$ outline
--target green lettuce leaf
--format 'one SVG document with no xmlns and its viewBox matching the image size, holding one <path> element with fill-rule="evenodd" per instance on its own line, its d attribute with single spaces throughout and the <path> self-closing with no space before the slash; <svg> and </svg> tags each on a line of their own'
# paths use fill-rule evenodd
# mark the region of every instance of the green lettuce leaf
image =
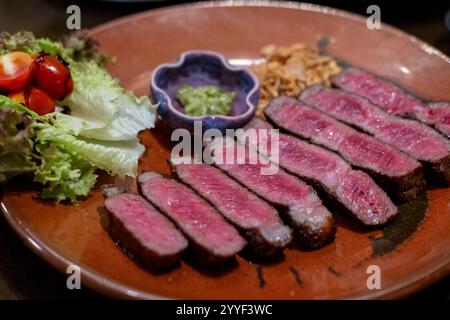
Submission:
<svg viewBox="0 0 450 320">
<path fill-rule="evenodd" d="M 73 203 L 77 203 L 77 196 L 87 196 L 94 185 L 97 177 L 94 173 L 95 167 L 75 153 L 70 153 L 53 144 L 44 143 L 40 143 L 36 145 L 37 152 L 42 156 L 41 163 L 36 170 L 34 176 L 35 181 L 43 184 L 44 188 L 40 193 L 40 197 L 44 199 L 54 199 L 58 202 L 68 199 Z"/>
<path fill-rule="evenodd" d="M 36 167 L 32 152 L 33 144 L 32 140 L 29 137 L 29 125 L 30 119 L 27 118 L 24 113 L 4 105 L 0 105 L 0 184 L 4 183 L 14 176 L 35 171 Z"/>
<path fill-rule="evenodd" d="M 80 132 L 80 136 L 87 138 L 109 141 L 114 141 L 135 140 L 138 132 L 147 128 L 151 128 L 154 126 L 156 106 L 151 104 L 148 96 L 136 97 L 130 92 L 125 90 L 102 68 L 98 66 L 95 62 L 73 62 L 69 66 L 75 84 L 73 93 L 60 104 L 70 108 L 71 115 L 84 121 L 86 125 Z"/>
<path fill-rule="evenodd" d="M 6 108 L 10 108 L 23 113 L 26 113 L 31 116 L 31 117 L 36 119 L 40 117 L 38 114 L 32 111 L 21 104 L 17 103 L 9 98 L 5 96 L 0 94 L 0 108 L 4 107 Z"/>
<path fill-rule="evenodd" d="M 32 32 L 25 31 L 21 31 L 14 34 L 11 34 L 7 32 L 0 32 L 0 55 L 2 55 L 14 51 L 20 51 L 25 52 L 29 54 L 34 54 L 39 52 L 40 48 Z"/>
<path fill-rule="evenodd" d="M 21 51 L 30 54 L 34 54 L 42 52 L 55 56 L 61 57 L 64 61 L 68 62 L 73 59 L 73 49 L 64 47 L 62 43 L 45 38 L 36 38 L 32 32 L 23 31 L 12 34 L 5 32 L 0 33 L 0 55 L 15 51 Z"/>
<path fill-rule="evenodd" d="M 83 127 L 84 121 L 68 115 L 58 113 L 45 116 L 40 121 L 33 124 L 33 129 L 35 133 L 36 149 L 42 159 L 40 164 L 35 172 L 35 181 L 44 184 L 44 188 L 40 194 L 41 198 L 52 198 L 58 201 L 69 199 L 72 203 L 76 202 L 77 196 L 86 196 L 95 184 L 97 176 L 93 173 L 97 167 L 120 177 L 129 176 L 136 176 L 139 157 L 144 152 L 144 148 L 137 139 L 126 141 L 102 141 L 91 139 L 87 139 L 77 136 Z"/>
<path fill-rule="evenodd" d="M 74 61 L 93 61 L 102 66 L 115 61 L 112 56 L 99 52 L 98 47 L 98 43 L 93 39 L 87 36 L 87 32 L 78 32 L 69 34 L 63 37 L 61 42 L 51 40 L 47 38 L 36 38 L 32 32 L 26 31 L 21 31 L 14 34 L 3 32 L 0 33 L 0 55 L 15 51 L 21 51 L 30 54 L 34 54 L 42 52 L 62 58 L 67 63 Z"/>
<path fill-rule="evenodd" d="M 86 31 L 82 30 L 63 35 L 62 40 L 63 47 L 72 49 L 72 56 L 73 60 L 78 61 L 94 61 L 100 66 L 104 67 L 104 66 L 115 62 L 115 58 L 110 55 L 99 51 L 99 46 L 98 42 L 94 39 L 88 36 Z"/>
<path fill-rule="evenodd" d="M 87 139 L 74 135 L 74 131 L 79 130 L 79 120 L 74 118 L 75 124 L 71 124 L 72 129 L 64 130 L 60 129 L 61 123 L 56 123 L 53 125 L 45 123 L 36 123 L 34 127 L 37 129 L 36 139 L 41 143 L 51 143 L 56 145 L 61 149 L 71 154 L 75 154 L 84 159 L 93 166 L 97 167 L 120 177 L 128 176 L 135 177 L 137 172 L 138 161 L 145 149 L 143 145 L 141 145 L 137 139 L 124 141 L 103 141 L 92 139 Z M 70 116 L 63 117 L 66 124 L 71 120 Z"/>
<path fill-rule="evenodd" d="M 24 111 L 25 107 L 16 103 L 7 97 L 0 95 L 0 184 L 4 183 L 14 176 L 27 173 L 34 173 L 34 180 L 43 184 L 43 189 L 40 194 L 41 198 L 52 198 L 58 201 L 69 199 L 72 203 L 76 202 L 77 196 L 87 195 L 95 183 L 97 177 L 94 173 L 95 167 L 76 153 L 70 153 L 60 148 L 57 144 L 39 141 L 36 137 L 39 133 L 39 126 L 50 127 L 49 123 L 51 116 L 30 118 Z M 68 126 L 68 132 L 76 133 L 80 126 L 77 122 L 64 120 L 64 115 L 61 114 L 59 126 Z"/>
<path fill-rule="evenodd" d="M 64 60 L 66 63 L 70 63 L 73 59 L 73 49 L 64 47 L 62 43 L 55 41 L 53 41 L 47 38 L 39 38 L 35 40 L 37 44 L 40 49 L 40 52 L 43 52 L 56 57 L 57 56 Z"/>
</svg>

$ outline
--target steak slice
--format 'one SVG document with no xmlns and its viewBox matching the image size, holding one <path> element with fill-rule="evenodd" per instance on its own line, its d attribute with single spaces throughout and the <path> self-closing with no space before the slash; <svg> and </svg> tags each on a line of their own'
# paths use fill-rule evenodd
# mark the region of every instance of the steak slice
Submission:
<svg viewBox="0 0 450 320">
<path fill-rule="evenodd" d="M 193 189 L 209 202 L 229 221 L 237 227 L 248 241 L 251 251 L 256 255 L 261 257 L 270 256 L 282 251 L 287 244 L 292 240 L 292 232 L 280 219 L 276 210 L 267 203 L 259 198 L 254 194 L 218 169 L 206 164 L 175 164 L 171 160 L 173 171 L 179 179 Z"/>
<path fill-rule="evenodd" d="M 317 194 L 312 188 L 296 177 L 287 173 L 280 168 L 276 173 L 268 175 L 261 174 L 262 169 L 267 166 L 260 161 L 251 164 L 248 158 L 248 149 L 244 146 L 235 142 L 226 145 L 219 142 L 214 142 L 215 153 L 219 150 L 225 155 L 228 154 L 233 156 L 234 158 L 241 157 L 240 161 L 228 162 L 216 162 L 215 165 L 223 171 L 260 197 L 279 209 L 295 232 L 296 237 L 301 244 L 307 247 L 314 248 L 318 248 L 330 242 L 334 237 L 336 229 L 333 220 L 332 214 L 325 208 Z"/>
<path fill-rule="evenodd" d="M 279 144 L 279 157 L 278 162 L 280 166 L 298 176 L 315 187 L 328 193 L 332 193 L 337 187 L 342 177 L 346 175 L 348 171 L 352 170 L 350 165 L 338 155 L 319 146 L 310 143 L 287 134 L 278 133 Z M 264 155 L 267 155 L 267 150 L 271 150 L 271 135 L 269 130 L 266 135 L 259 134 L 259 129 L 273 129 L 272 125 L 260 118 L 255 117 L 246 125 L 245 129 L 256 129 L 258 134 L 246 140 L 247 141 L 237 140 L 253 149 L 257 150 Z M 259 148 L 259 145 L 267 145 L 267 148 Z M 251 139 L 254 137 L 258 139 Z"/>
<path fill-rule="evenodd" d="M 169 267 L 178 262 L 182 253 L 188 245 L 187 241 L 180 231 L 176 228 L 174 224 L 163 215 L 141 196 L 131 193 L 120 193 L 120 190 L 114 186 L 104 186 L 103 189 L 105 196 L 105 206 L 109 223 L 109 229 L 111 237 L 129 254 L 143 265 L 147 267 L 156 268 L 164 268 Z"/>
<path fill-rule="evenodd" d="M 391 82 L 376 76 L 364 70 L 352 67 L 345 69 L 340 73 L 332 78 L 332 83 L 343 90 L 357 94 L 366 98 L 386 111 L 393 114 L 400 115 L 405 115 L 413 113 L 415 109 L 423 106 L 422 102 L 408 93 L 403 89 Z"/>
<path fill-rule="evenodd" d="M 298 136 L 336 152 L 357 168 L 363 169 L 373 176 L 376 181 L 399 201 L 405 201 L 413 199 L 421 192 L 425 190 L 426 185 L 421 164 L 407 155 L 380 141 L 366 134 L 360 132 L 336 120 L 322 112 L 307 105 L 293 98 L 281 96 L 274 99 L 264 111 L 265 115 L 273 124 Z"/>
<path fill-rule="evenodd" d="M 419 109 L 415 114 L 415 118 L 427 124 L 432 126 L 438 130 L 448 138 L 450 138 L 450 102 L 431 102 L 424 108 Z"/>
<path fill-rule="evenodd" d="M 246 244 L 245 240 L 239 235 L 238 231 L 227 222 L 211 205 L 201 198 L 192 190 L 186 186 L 172 179 L 165 178 L 154 172 L 147 172 L 140 175 L 138 179 L 140 190 L 143 196 L 157 207 L 174 222 L 184 233 L 195 247 L 197 256 L 199 262 L 207 265 L 220 263 L 230 259 L 242 250 Z"/>
<path fill-rule="evenodd" d="M 356 68 L 348 68 L 332 78 L 332 83 L 343 90 L 354 93 L 367 99 L 389 113 L 418 120 L 434 127 L 448 137 L 449 135 L 450 112 L 446 108 L 440 109 L 449 103 L 444 102 L 428 105 L 421 100 L 415 97 L 400 87 L 390 81 L 374 75 L 364 70 Z M 439 111 L 433 110 L 437 108 Z"/>
<path fill-rule="evenodd" d="M 373 181 L 368 175 L 361 171 L 357 170 L 351 170 L 346 176 L 336 190 L 336 198 L 352 213 L 362 222 L 366 225 L 376 226 L 384 224 L 392 219 L 397 213 L 397 209 L 395 206 L 383 190 L 377 185 Z"/>
<path fill-rule="evenodd" d="M 361 171 L 353 170 L 349 164 L 335 153 L 292 136 L 280 133 L 279 138 L 279 164 L 289 172 L 298 176 L 322 191 L 341 204 L 345 210 L 364 224 L 372 226 L 385 224 L 396 215 L 397 209 L 385 192 L 366 174 Z M 270 132 L 266 135 L 259 135 L 257 140 L 248 139 L 247 143 L 252 148 L 257 148 L 259 144 L 266 144 L 268 148 L 260 148 L 259 151 L 270 149 Z M 257 130 L 270 128 L 270 124 L 261 119 L 255 118 L 245 127 Z"/>
<path fill-rule="evenodd" d="M 300 99 L 304 102 L 346 123 L 370 134 L 382 141 L 404 152 L 423 163 L 425 167 L 431 169 L 436 176 L 447 183 L 450 182 L 450 144 L 448 140 L 436 131 L 425 125 L 415 121 L 399 118 L 389 114 L 377 107 L 365 98 L 346 92 L 340 90 L 332 89 L 319 85 L 315 85 L 302 92 Z"/>
</svg>

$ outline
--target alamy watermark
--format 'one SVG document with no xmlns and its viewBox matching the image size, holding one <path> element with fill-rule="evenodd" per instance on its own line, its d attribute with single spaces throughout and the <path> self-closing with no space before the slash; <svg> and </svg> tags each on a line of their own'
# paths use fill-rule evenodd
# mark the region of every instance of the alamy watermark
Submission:
<svg viewBox="0 0 450 320">
<path fill-rule="evenodd" d="M 366 25 L 369 30 L 372 30 L 377 29 L 375 30 L 381 29 L 381 10 L 379 6 L 377 5 L 371 5 L 367 7 L 366 13 L 371 15 L 366 19 Z"/>
<path fill-rule="evenodd" d="M 77 265 L 72 265 L 74 264 L 67 266 L 66 273 L 69 275 L 66 281 L 66 285 L 69 290 L 80 289 L 81 289 L 81 268 Z"/>
<path fill-rule="evenodd" d="M 369 275 L 366 282 L 367 288 L 370 290 L 380 290 L 381 288 L 381 268 L 377 265 L 369 265 L 366 270 L 366 273 Z"/>
<path fill-rule="evenodd" d="M 81 10 L 79 6 L 77 5 L 69 5 L 66 10 L 66 13 L 69 15 L 66 21 L 66 25 L 67 29 L 72 30 L 80 30 L 81 28 Z"/>
</svg>

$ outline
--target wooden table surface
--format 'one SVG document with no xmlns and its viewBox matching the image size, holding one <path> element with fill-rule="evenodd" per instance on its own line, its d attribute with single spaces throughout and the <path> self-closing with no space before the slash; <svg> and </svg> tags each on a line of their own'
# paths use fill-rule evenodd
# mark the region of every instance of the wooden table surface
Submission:
<svg viewBox="0 0 450 320">
<path fill-rule="evenodd" d="M 71 4 L 78 4 L 81 9 L 81 20 L 82 28 L 90 28 L 107 21 L 133 13 L 173 4 L 181 1 L 148 1 L 144 3 L 122 3 L 102 1 L 28 0 L 26 1 L 0 1 L 0 31 L 15 32 L 21 30 L 32 30 L 36 35 L 56 38 L 66 32 L 66 7 Z M 49 266 L 26 247 L 8 226 L 4 219 L 0 218 L 0 299 L 71 299 L 92 300 L 104 298 L 86 288 L 79 290 L 68 290 L 66 286 L 66 277 L 60 274 Z M 382 21 L 389 23 L 422 39 L 450 56 L 450 20 L 450 5 L 445 6 L 445 1 L 437 1 L 432 4 L 428 1 L 417 4 L 408 4 L 408 8 L 396 7 L 392 3 L 380 4 Z M 411 298 L 415 299 L 450 299 L 450 276 Z M 326 1 L 309 1 L 338 8 L 364 15 L 369 2 L 363 1 L 354 2 L 330 0 Z M 448 27 L 446 29 L 445 18 L 446 11 Z"/>
</svg>

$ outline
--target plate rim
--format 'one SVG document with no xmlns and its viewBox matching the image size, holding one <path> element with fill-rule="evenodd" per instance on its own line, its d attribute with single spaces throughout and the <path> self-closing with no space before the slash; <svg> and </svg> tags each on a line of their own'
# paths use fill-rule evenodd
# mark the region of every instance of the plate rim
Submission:
<svg viewBox="0 0 450 320">
<path fill-rule="evenodd" d="M 103 274 L 88 266 L 84 266 L 66 258 L 63 254 L 47 245 L 44 240 L 38 237 L 26 227 L 7 209 L 0 196 L 0 208 L 3 216 L 14 231 L 28 248 L 58 271 L 65 275 L 68 265 L 76 265 L 80 267 L 82 272 L 82 283 L 91 289 L 112 298 L 141 299 L 174 299 L 174 298 L 145 291 L 134 288 Z M 364 16 L 334 8 L 302 2 L 257 0 L 244 1 L 240 0 L 225 0 L 223 1 L 205 1 L 193 3 L 172 5 L 165 7 L 143 11 L 106 22 L 88 30 L 89 35 L 95 36 L 95 34 L 111 27 L 126 23 L 130 20 L 140 19 L 162 14 L 168 11 L 203 8 L 232 7 L 259 7 L 278 8 L 314 12 L 332 15 L 364 23 Z M 450 257 L 420 274 L 405 279 L 385 289 L 341 297 L 338 299 L 395 299 L 409 296 L 429 286 L 450 274 Z M 433 54 L 450 64 L 450 58 L 442 52 L 417 37 L 383 22 L 383 29 L 400 37 L 406 38 L 417 45 L 428 54 Z"/>
</svg>

